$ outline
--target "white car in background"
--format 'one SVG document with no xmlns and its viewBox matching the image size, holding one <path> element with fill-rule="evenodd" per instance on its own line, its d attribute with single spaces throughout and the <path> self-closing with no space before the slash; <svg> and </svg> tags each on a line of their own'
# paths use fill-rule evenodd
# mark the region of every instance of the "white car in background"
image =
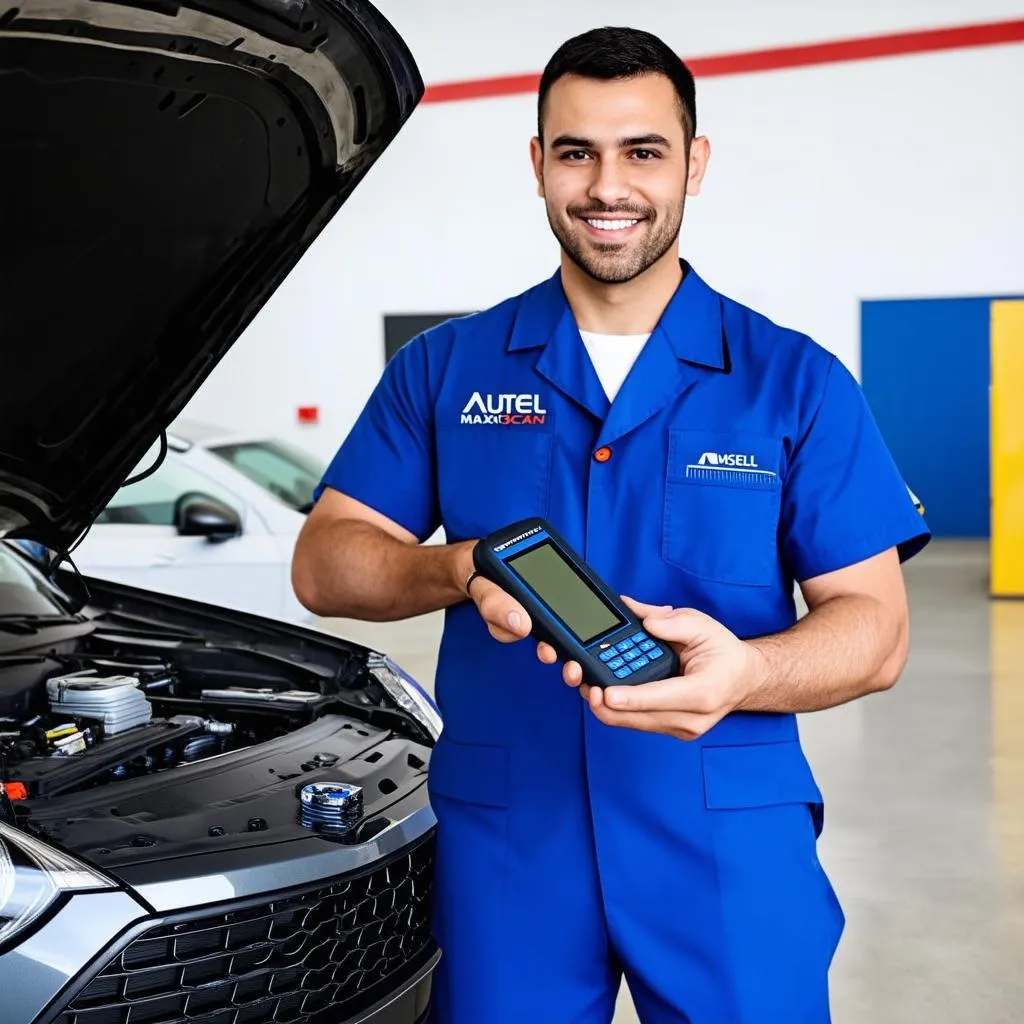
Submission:
<svg viewBox="0 0 1024 1024">
<path fill-rule="evenodd" d="M 72 556 L 82 574 L 288 621 L 307 621 L 311 617 L 294 596 L 290 579 L 292 551 L 325 465 L 309 454 L 277 438 L 236 433 L 195 421 L 178 419 L 169 427 L 166 457 L 154 474 L 119 488 Z M 159 449 L 154 447 L 131 474 L 143 473 L 157 458 Z"/>
</svg>

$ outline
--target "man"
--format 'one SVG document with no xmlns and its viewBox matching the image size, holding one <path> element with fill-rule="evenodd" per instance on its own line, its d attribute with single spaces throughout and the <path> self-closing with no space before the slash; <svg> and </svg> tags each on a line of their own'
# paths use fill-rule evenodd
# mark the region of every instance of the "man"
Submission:
<svg viewBox="0 0 1024 1024">
<path fill-rule="evenodd" d="M 436 930 L 444 952 L 436 987 L 438 1024 L 596 1024 L 610 1020 L 623 971 L 645 1024 L 822 1024 L 829 1020 L 827 974 L 844 918 L 815 853 L 823 802 L 800 746 L 794 713 L 825 708 L 893 685 L 907 657 L 908 618 L 900 564 L 929 537 L 850 374 L 827 350 L 718 294 L 677 256 L 685 197 L 697 195 L 709 161 L 709 140 L 697 135 L 693 78 L 664 42 L 639 30 L 601 29 L 570 40 L 555 54 L 542 77 L 532 161 L 550 225 L 562 249 L 561 269 L 545 283 L 480 314 L 435 327 L 399 351 L 328 472 L 295 554 L 294 581 L 299 597 L 314 612 L 384 621 L 447 608 L 436 681 L 446 728 L 431 758 L 430 787 L 438 824 Z M 544 515 L 612 586 L 636 598 L 650 633 L 676 645 L 684 676 L 640 687 L 580 688 L 579 665 L 556 666 L 552 650 L 529 643 L 527 613 L 491 582 L 471 576 L 474 539 L 522 517 Z M 797 624 L 793 581 L 801 586 L 811 612 Z M 440 525 L 449 545 L 417 546 Z"/>
</svg>

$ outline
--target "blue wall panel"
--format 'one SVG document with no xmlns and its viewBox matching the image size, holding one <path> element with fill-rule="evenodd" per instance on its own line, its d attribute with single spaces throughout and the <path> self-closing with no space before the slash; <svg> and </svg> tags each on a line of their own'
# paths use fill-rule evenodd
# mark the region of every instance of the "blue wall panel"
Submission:
<svg viewBox="0 0 1024 1024">
<path fill-rule="evenodd" d="M 906 482 L 925 504 L 927 520 L 935 536 L 987 538 L 990 532 L 989 421 L 990 337 L 990 297 L 863 302 L 862 307 L 862 385 L 867 399 Z"/>
</svg>

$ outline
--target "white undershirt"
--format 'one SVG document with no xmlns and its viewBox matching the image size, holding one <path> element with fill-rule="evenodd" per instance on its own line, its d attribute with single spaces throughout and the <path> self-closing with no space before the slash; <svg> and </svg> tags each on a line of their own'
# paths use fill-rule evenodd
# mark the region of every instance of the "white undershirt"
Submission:
<svg viewBox="0 0 1024 1024">
<path fill-rule="evenodd" d="M 621 386 L 650 335 L 607 335 L 581 331 L 581 336 L 602 385 L 609 400 L 613 401 Z"/>
</svg>

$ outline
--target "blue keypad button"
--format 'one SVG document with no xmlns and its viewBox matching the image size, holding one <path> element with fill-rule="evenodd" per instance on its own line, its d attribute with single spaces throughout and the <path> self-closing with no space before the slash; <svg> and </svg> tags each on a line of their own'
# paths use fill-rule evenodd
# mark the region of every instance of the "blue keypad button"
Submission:
<svg viewBox="0 0 1024 1024">
<path fill-rule="evenodd" d="M 642 642 L 638 645 L 640 650 L 644 652 L 651 651 L 656 645 L 653 641 L 648 639 Z"/>
<path fill-rule="evenodd" d="M 607 662 L 616 657 L 616 650 L 612 647 L 607 650 L 600 652 L 599 656 L 602 661 Z"/>
<path fill-rule="evenodd" d="M 630 676 L 632 670 L 627 666 L 615 672 L 615 676 L 620 679 L 624 679 Z"/>
<path fill-rule="evenodd" d="M 664 652 L 660 647 L 654 646 L 647 654 L 648 659 L 652 661 L 663 656 Z"/>
<path fill-rule="evenodd" d="M 609 669 L 616 670 L 622 667 L 625 663 L 623 657 L 618 657 L 613 660 L 607 663 Z"/>
<path fill-rule="evenodd" d="M 626 652 L 623 657 L 626 662 L 631 662 L 640 657 L 642 653 L 635 649 Z"/>
<path fill-rule="evenodd" d="M 639 631 L 630 638 L 633 642 L 638 644 L 647 639 L 648 639 L 645 633 Z"/>
<path fill-rule="evenodd" d="M 623 641 L 618 644 L 616 649 L 620 652 L 624 652 L 634 647 L 634 643 L 632 639 L 628 639 Z"/>
<path fill-rule="evenodd" d="M 633 671 L 636 671 L 650 663 L 648 656 L 641 656 L 631 663 L 631 667 Z"/>
</svg>

